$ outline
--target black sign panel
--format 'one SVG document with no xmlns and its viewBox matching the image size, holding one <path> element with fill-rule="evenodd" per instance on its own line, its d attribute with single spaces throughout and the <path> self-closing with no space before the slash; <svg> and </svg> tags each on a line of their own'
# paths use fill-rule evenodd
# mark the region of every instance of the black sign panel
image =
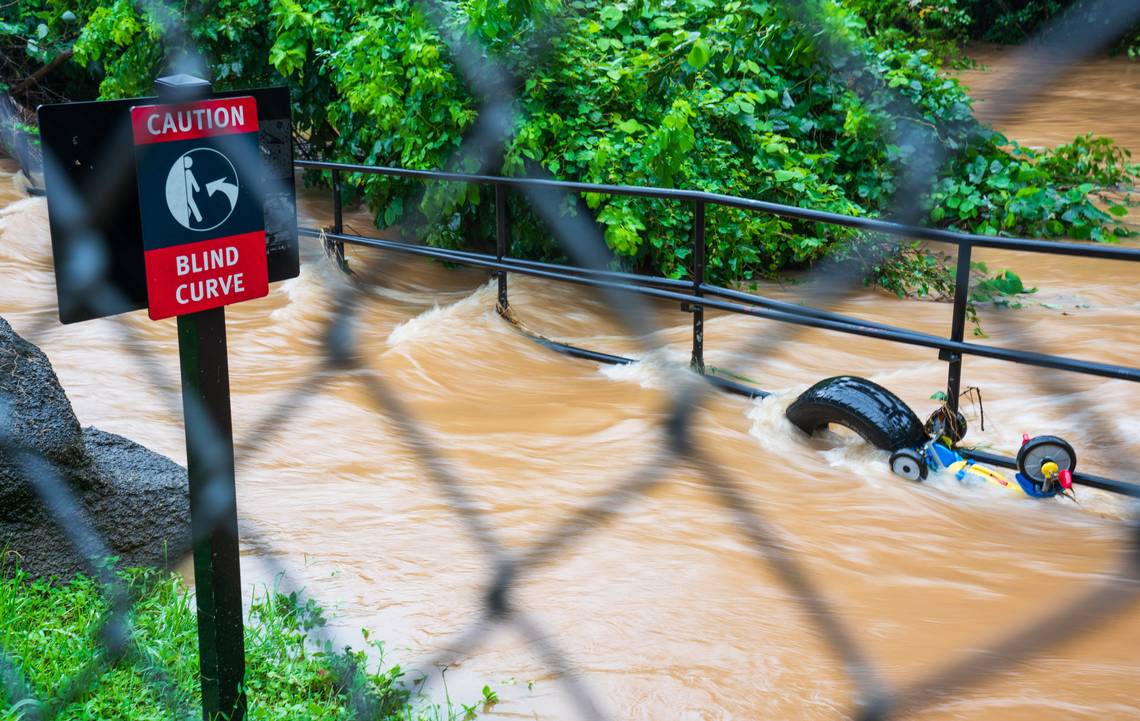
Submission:
<svg viewBox="0 0 1140 721">
<path fill-rule="evenodd" d="M 73 103 L 41 106 L 38 111 L 60 317 L 65 324 L 146 308 L 148 297 L 130 108 L 157 102 L 153 97 L 114 101 Z M 266 235 L 269 283 L 295 277 L 299 271 L 296 201 L 293 177 L 292 129 L 288 91 L 284 87 L 213 93 L 214 98 L 253 96 L 257 102 L 258 140 L 264 193 L 260 203 Z M 217 192 L 204 194 L 212 202 L 225 203 L 226 189 L 221 184 Z"/>
</svg>

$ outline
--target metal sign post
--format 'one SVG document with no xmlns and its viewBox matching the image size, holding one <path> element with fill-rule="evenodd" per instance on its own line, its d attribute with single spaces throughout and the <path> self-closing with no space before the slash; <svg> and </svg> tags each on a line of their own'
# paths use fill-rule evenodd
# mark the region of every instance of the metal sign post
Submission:
<svg viewBox="0 0 1140 721">
<path fill-rule="evenodd" d="M 224 305 L 267 295 L 269 283 L 296 277 L 299 272 L 289 93 L 284 87 L 213 93 L 208 81 L 188 75 L 174 75 L 156 80 L 157 97 L 47 105 L 37 109 L 45 161 L 45 177 L 60 320 L 70 324 L 148 307 L 152 320 L 177 316 L 198 621 L 203 717 L 209 721 L 243 721 L 246 714 L 243 620 L 232 429 Z"/>
<path fill-rule="evenodd" d="M 244 641 L 232 428 L 224 306 L 220 306 L 177 317 L 193 543 L 203 715 L 207 721 L 243 721 L 246 713 Z M 155 87 L 161 101 L 182 103 L 209 95 L 210 85 L 206 81 L 184 75 L 158 79 Z M 162 240 L 147 237 L 147 206 L 143 198 L 144 245 L 148 251 Z M 153 318 L 155 292 L 178 293 L 177 288 L 152 288 L 148 282 Z M 262 228 L 261 264 L 264 269 L 264 232 Z M 177 277 L 178 261 L 169 257 Z M 152 274 L 148 257 L 148 281 Z M 140 186 L 144 176 L 140 166 Z M 190 277 L 189 270 L 179 277 Z"/>
<path fill-rule="evenodd" d="M 203 710 L 206 720 L 243 721 L 247 703 L 244 687 L 244 640 L 233 445 L 224 307 L 177 317 L 189 484 Z"/>
</svg>

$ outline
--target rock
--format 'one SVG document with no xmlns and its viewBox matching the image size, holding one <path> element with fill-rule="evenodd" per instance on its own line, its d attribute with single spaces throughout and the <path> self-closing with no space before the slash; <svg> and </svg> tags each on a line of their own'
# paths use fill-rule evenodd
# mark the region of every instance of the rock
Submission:
<svg viewBox="0 0 1140 721">
<path fill-rule="evenodd" d="M 90 427 L 82 429 L 46 355 L 22 338 L 0 317 L 0 425 L 9 450 L 0 445 L 0 551 L 17 558 L 22 568 L 33 576 L 69 577 L 80 571 L 91 571 L 86 556 L 102 551 L 119 558 L 121 566 L 164 566 L 178 560 L 190 547 L 189 501 L 186 471 L 172 461 L 125 438 Z M 78 525 L 61 522 L 61 515 L 49 511 L 27 477 L 29 460 L 51 465 L 98 542 L 77 548 Z"/>
<path fill-rule="evenodd" d="M 94 489 L 100 483 L 86 450 L 80 425 L 48 359 L 39 348 L 17 335 L 6 321 L 0 317 L 0 436 L 45 458 L 59 471 L 64 481 L 74 489 L 82 491 Z M 0 519 L 11 520 L 26 512 L 29 505 L 38 502 L 34 487 L 26 483 L 17 460 L 0 445 Z"/>
<path fill-rule="evenodd" d="M 169 459 L 124 437 L 88 427 L 83 430 L 85 444 L 105 484 L 103 491 L 84 495 L 93 521 L 103 538 L 108 539 L 113 553 L 127 566 L 167 566 L 167 561 L 177 563 L 191 547 L 188 482 L 186 470 Z"/>
</svg>

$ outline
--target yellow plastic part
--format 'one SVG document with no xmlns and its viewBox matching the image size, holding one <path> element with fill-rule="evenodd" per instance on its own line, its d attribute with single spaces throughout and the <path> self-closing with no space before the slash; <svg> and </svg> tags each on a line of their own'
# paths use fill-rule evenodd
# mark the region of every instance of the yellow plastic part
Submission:
<svg viewBox="0 0 1140 721">
<path fill-rule="evenodd" d="M 947 472 L 956 473 L 962 470 L 968 475 L 981 479 L 1009 491 L 1024 495 L 1024 492 L 1017 483 L 1012 483 L 1000 473 L 981 464 L 970 464 L 967 460 L 962 460 L 954 463 L 947 467 Z"/>
<path fill-rule="evenodd" d="M 1055 462 L 1049 461 L 1041 465 L 1041 473 L 1047 478 L 1051 479 L 1056 478 L 1059 473 L 1059 467 Z"/>
</svg>

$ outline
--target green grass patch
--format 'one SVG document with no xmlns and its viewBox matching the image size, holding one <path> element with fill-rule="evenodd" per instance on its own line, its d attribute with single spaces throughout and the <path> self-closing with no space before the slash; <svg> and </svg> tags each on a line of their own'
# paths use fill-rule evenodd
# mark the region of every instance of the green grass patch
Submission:
<svg viewBox="0 0 1140 721">
<path fill-rule="evenodd" d="M 134 569 L 121 574 L 122 584 L 131 600 L 129 636 L 132 642 L 121 656 L 113 658 L 102 635 L 110 611 L 98 582 L 82 576 L 66 583 L 31 579 L 18 570 L 0 576 L 0 647 L 7 656 L 7 666 L 0 657 L 0 721 L 28 721 L 49 717 L 65 721 L 87 719 L 137 721 L 201 718 L 198 667 L 196 614 L 192 592 L 173 574 Z M 466 707 L 459 711 L 418 702 L 398 666 L 385 667 L 362 650 L 334 649 L 330 643 L 318 643 L 312 632 L 326 622 L 321 608 L 311 600 L 302 603 L 295 594 L 285 595 L 273 589 L 254 595 L 245 630 L 250 720 L 271 721 L 376 719 L 410 721 L 455 719 L 473 709 Z M 364 636 L 378 652 L 381 644 Z"/>
</svg>

